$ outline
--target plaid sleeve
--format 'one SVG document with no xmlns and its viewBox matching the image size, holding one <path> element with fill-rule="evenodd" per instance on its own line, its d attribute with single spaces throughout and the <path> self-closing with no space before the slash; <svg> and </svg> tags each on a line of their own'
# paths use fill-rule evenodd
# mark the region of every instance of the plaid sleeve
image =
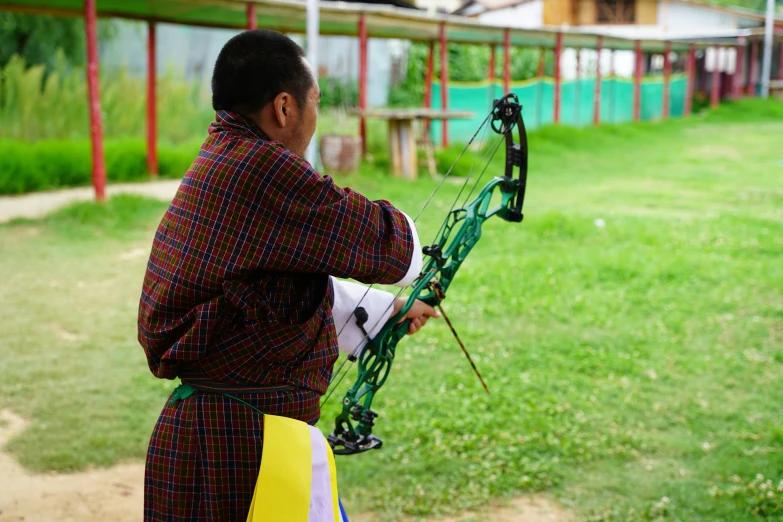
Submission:
<svg viewBox="0 0 783 522">
<path fill-rule="evenodd" d="M 372 201 L 356 191 L 338 187 L 331 177 L 319 175 L 308 163 L 274 142 L 266 142 L 249 149 L 248 160 L 255 163 L 254 168 L 242 169 L 220 181 L 228 190 L 223 191 L 225 211 L 212 214 L 214 221 L 208 228 L 221 233 L 220 243 L 232 247 L 219 253 L 228 274 L 239 275 L 258 270 L 323 273 L 370 283 L 392 284 L 403 278 L 412 262 L 414 250 L 414 233 L 405 215 L 386 201 Z"/>
<path fill-rule="evenodd" d="M 138 335 L 154 375 L 170 378 L 180 374 L 180 365 L 213 364 L 225 374 L 236 372 L 232 364 L 241 365 L 242 357 L 256 357 L 259 345 L 268 350 L 296 350 L 313 341 L 332 319 L 307 321 L 324 299 L 317 276 L 331 275 L 371 283 L 394 284 L 416 269 L 416 235 L 404 214 L 385 201 L 371 201 L 357 192 L 336 186 L 331 177 L 319 175 L 309 164 L 275 142 L 218 132 L 210 134 L 157 229 L 144 280 L 139 308 Z M 267 332 L 274 341 L 258 341 L 259 332 Z M 327 354 L 329 334 L 318 337 Z M 225 371 L 216 361 L 230 361 Z M 262 328 L 263 321 L 281 323 Z M 319 389 L 319 385 L 309 384 L 310 389 Z M 245 321 L 257 326 L 245 328 Z M 218 352 L 209 351 L 220 344 Z"/>
</svg>

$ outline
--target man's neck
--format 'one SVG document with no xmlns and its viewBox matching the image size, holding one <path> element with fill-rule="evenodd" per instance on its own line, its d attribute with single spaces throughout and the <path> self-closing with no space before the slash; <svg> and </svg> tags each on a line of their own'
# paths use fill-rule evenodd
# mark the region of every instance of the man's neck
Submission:
<svg viewBox="0 0 783 522">
<path fill-rule="evenodd" d="M 257 129 L 267 138 L 272 140 L 276 139 L 265 129 L 261 119 L 260 114 L 255 115 L 251 115 L 242 113 L 240 113 L 244 118 L 254 124 Z"/>
</svg>

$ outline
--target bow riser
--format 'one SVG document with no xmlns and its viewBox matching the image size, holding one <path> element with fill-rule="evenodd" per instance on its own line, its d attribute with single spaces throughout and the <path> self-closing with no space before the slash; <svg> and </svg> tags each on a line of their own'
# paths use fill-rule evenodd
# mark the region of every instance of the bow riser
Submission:
<svg viewBox="0 0 783 522">
<path fill-rule="evenodd" d="M 424 267 L 425 271 L 439 268 L 439 291 L 445 293 L 455 276 L 457 271 L 481 237 L 483 223 L 497 214 L 505 220 L 517 193 L 516 186 L 507 179 L 498 177 L 486 185 L 474 201 L 460 209 L 452 211 L 440 239 L 436 241 L 436 251 L 443 252 L 436 258 L 429 258 Z M 434 307 L 443 299 L 438 299 L 434 291 L 418 298 Z M 492 209 L 488 210 L 496 190 L 500 191 L 502 198 L 501 203 Z M 460 222 L 462 225 L 451 240 L 448 246 L 445 246 L 454 227 Z M 414 300 L 409 299 L 408 307 L 412 306 Z"/>
</svg>

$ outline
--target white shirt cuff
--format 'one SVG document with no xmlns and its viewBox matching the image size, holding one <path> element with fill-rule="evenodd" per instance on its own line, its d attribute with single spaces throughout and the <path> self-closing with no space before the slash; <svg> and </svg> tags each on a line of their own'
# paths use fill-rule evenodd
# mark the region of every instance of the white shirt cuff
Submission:
<svg viewBox="0 0 783 522">
<path fill-rule="evenodd" d="M 403 213 L 408 221 L 413 239 L 414 247 L 411 258 L 411 262 L 407 272 L 398 282 L 394 283 L 394 286 L 405 287 L 411 285 L 419 276 L 421 272 L 423 264 L 421 245 L 416 227 L 414 222 L 408 215 Z"/>
<path fill-rule="evenodd" d="M 339 350 L 349 355 L 358 355 L 359 351 L 369 339 L 375 336 L 383 327 L 392 314 L 395 296 L 388 292 L 371 288 L 355 283 L 341 280 L 331 277 L 333 285 L 334 301 L 332 308 L 333 317 L 338 336 Z M 357 317 L 353 314 L 358 305 L 364 308 L 368 315 L 364 328 L 367 332 L 367 337 L 357 323 Z"/>
</svg>

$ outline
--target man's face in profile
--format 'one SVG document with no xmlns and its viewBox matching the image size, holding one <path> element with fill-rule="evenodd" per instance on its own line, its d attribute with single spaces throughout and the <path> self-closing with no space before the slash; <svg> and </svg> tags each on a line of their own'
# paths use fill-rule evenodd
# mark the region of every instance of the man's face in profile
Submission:
<svg viewBox="0 0 783 522">
<path fill-rule="evenodd" d="M 291 138 L 290 143 L 286 144 L 289 149 L 301 157 L 304 157 L 306 151 L 311 141 L 317 127 L 318 112 L 321 96 L 321 92 L 310 64 L 303 58 L 302 58 L 312 79 L 311 85 L 305 100 L 304 107 L 299 107 L 299 118 L 294 126 Z"/>
</svg>

